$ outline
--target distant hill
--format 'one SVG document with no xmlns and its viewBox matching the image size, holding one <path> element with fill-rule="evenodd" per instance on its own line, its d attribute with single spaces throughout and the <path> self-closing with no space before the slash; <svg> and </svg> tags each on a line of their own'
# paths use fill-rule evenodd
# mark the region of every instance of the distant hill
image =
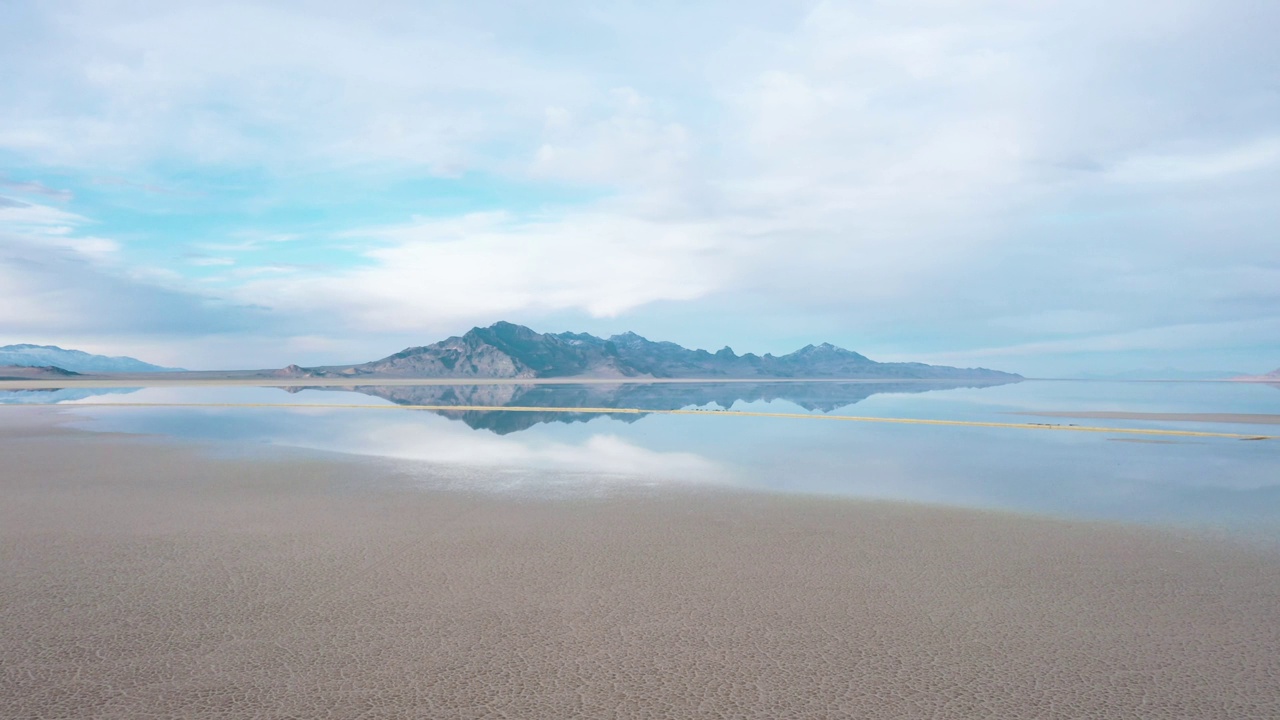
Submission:
<svg viewBox="0 0 1280 720">
<path fill-rule="evenodd" d="M 1243 375 L 1231 379 L 1242 381 L 1271 382 L 1280 383 L 1280 368 L 1265 374 L 1253 376 Z"/>
<path fill-rule="evenodd" d="M 58 379 L 78 376 L 81 374 L 53 366 L 27 366 L 5 365 L 0 367 L 0 380 Z"/>
<path fill-rule="evenodd" d="M 178 369 L 158 366 L 129 357 L 112 357 L 91 354 L 78 350 L 28 344 L 0 346 L 0 366 L 53 367 L 78 373 L 130 373 L 174 371 Z"/>
<path fill-rule="evenodd" d="M 1006 381 L 1021 379 L 1019 375 L 981 368 L 965 369 L 916 363 L 879 363 L 857 353 L 827 344 L 807 346 L 785 356 L 738 354 L 728 347 L 713 353 L 703 350 L 691 350 L 671 342 L 655 342 L 630 332 L 605 339 L 582 333 L 540 334 L 524 326 L 501 322 L 429 345 L 409 348 L 382 359 L 357 365 L 310 368 L 290 366 L 274 373 L 277 377 L 361 377 L 551 378 L 566 377 L 624 378 L 825 378 L 915 380 L 973 380 Z"/>
</svg>

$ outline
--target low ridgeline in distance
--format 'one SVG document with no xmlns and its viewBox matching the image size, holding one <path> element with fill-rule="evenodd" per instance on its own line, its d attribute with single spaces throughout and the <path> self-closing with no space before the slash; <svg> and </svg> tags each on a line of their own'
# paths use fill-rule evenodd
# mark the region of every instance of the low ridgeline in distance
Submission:
<svg viewBox="0 0 1280 720">
<path fill-rule="evenodd" d="M 981 368 L 958 368 L 917 363 L 880 363 L 860 354 L 828 344 L 810 345 L 784 356 L 746 354 L 738 355 L 728 346 L 714 353 L 703 350 L 691 350 L 670 342 L 655 342 L 630 332 L 605 339 L 584 333 L 539 333 L 527 327 L 501 322 L 426 346 L 411 347 L 379 360 L 356 365 L 303 368 L 294 364 L 273 374 L 283 378 L 331 378 L 388 377 L 413 378 L 560 378 L 576 376 L 598 378 L 822 378 L 916 380 L 979 380 L 1006 382 L 1022 379 L 1019 375 Z"/>
<path fill-rule="evenodd" d="M 1243 376 L 1232 378 L 1233 380 L 1245 382 L 1260 382 L 1280 385 L 1280 368 L 1262 375 L 1250 376 Z"/>
<path fill-rule="evenodd" d="M 131 357 L 96 355 L 77 350 L 48 345 L 17 344 L 0 346 L 0 367 L 16 368 L 25 367 L 45 371 L 41 373 L 34 370 L 25 374 L 7 370 L 4 375 L 28 377 L 89 374 L 181 372 L 179 368 L 168 368 L 144 362 Z"/>
</svg>

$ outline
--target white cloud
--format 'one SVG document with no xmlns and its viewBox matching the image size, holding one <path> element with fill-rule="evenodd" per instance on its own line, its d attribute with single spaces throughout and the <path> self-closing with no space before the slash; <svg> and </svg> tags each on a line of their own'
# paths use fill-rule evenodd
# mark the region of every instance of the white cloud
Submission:
<svg viewBox="0 0 1280 720">
<path fill-rule="evenodd" d="M 177 334 L 244 329 L 249 323 L 266 321 L 262 316 L 211 297 L 194 294 L 184 289 L 180 278 L 176 279 L 162 270 L 148 272 L 146 268 L 122 267 L 115 258 L 120 246 L 113 240 L 84 236 L 10 234 L 0 227 L 0 333 L 17 342 L 28 342 L 30 337 L 61 333 L 146 332 Z"/>
<path fill-rule="evenodd" d="M 526 58 L 511 57 L 490 34 L 454 17 L 445 8 L 427 9 L 416 3 L 384 6 L 381 13 L 348 4 L 258 3 L 179 4 L 141 1 L 70 3 L 47 12 L 39 28 L 47 34 L 39 45 L 14 46 L 5 65 L 20 67 L 0 93 L 0 146 L 40 157 L 45 162 L 85 164 L 136 164 L 176 155 L 201 163 L 243 163 L 275 165 L 386 162 L 424 166 L 447 176 L 476 162 L 474 148 L 522 119 L 535 118 L 549 98 L 569 98 L 576 92 L 574 77 L 544 71 Z"/>
<path fill-rule="evenodd" d="M 460 320 L 482 320 L 531 309 L 545 311 L 573 309 L 598 317 L 613 316 L 657 300 L 692 300 L 720 288 L 725 279 L 722 264 L 732 250 L 712 227 L 592 213 L 551 220 L 522 220 L 499 213 L 474 215 L 447 221 L 424 220 L 407 226 L 369 229 L 351 234 L 377 240 L 382 246 L 366 252 L 372 266 L 332 273 L 295 273 L 283 278 L 251 282 L 242 289 L 243 300 L 302 315 L 333 312 L 335 299 L 341 299 L 340 311 L 354 327 L 385 331 L 409 330 Z"/>
<path fill-rule="evenodd" d="M 187 262 L 192 265 L 202 267 L 209 267 L 230 266 L 235 264 L 235 260 L 231 258 L 200 256 L 188 258 Z"/>
<path fill-rule="evenodd" d="M 80 3 L 30 10 L 41 19 L 15 31 L 34 40 L 0 44 L 0 59 L 15 70 L 0 93 L 0 148 L 40 163 L 166 180 L 145 170 L 163 165 L 256 173 L 301 195 L 317 174 L 350 179 L 359 228 L 346 236 L 361 263 L 334 269 L 308 264 L 309 243 L 272 243 L 279 229 L 193 246 L 237 267 L 216 279 L 236 301 L 269 308 L 311 334 L 335 321 L 350 333 L 421 332 L 515 315 L 630 319 L 677 302 L 691 313 L 775 307 L 775 326 L 822 325 L 852 337 L 930 335 L 964 346 L 1030 347 L 1051 354 L 1064 334 L 1095 337 L 1182 325 L 1209 325 L 1265 317 L 1280 253 L 1274 235 L 1280 142 L 1279 50 L 1271 35 L 1280 9 L 1237 1 L 1171 0 L 1154 13 L 1148 3 L 1092 0 L 1067 4 L 918 0 L 899 3 L 723 4 L 671 7 L 540 6 L 534 9 L 396 4 L 372 9 L 335 3 Z M 468 189 L 496 178 L 518 201 L 505 212 L 442 216 L 429 189 L 420 201 L 433 218 L 408 222 L 359 207 L 358 197 L 380 193 L 383 179 L 462 176 Z M 107 240 L 79 237 L 88 220 L 21 196 L 24 205 L 0 208 L 44 242 L 87 256 L 121 256 Z M 541 204 L 567 187 L 588 199 Z"/>
<path fill-rule="evenodd" d="M 70 250 L 81 256 L 100 261 L 111 258 L 120 248 L 120 244 L 113 239 L 78 234 L 80 227 L 89 224 L 88 218 L 58 208 L 38 203 L 11 202 L 0 204 L 0 251 L 8 243 L 22 242 L 55 251 L 63 249 Z"/>
<path fill-rule="evenodd" d="M 71 228 L 87 223 L 87 219 L 79 215 L 48 205 L 14 201 L 0 205 L 0 227 L 13 232 L 33 232 L 43 234 L 66 234 Z"/>
<path fill-rule="evenodd" d="M 1096 334 L 1078 334 L 1013 345 L 987 347 L 962 351 L 916 355 L 913 359 L 929 362 L 964 364 L 1016 363 L 1027 358 L 1062 355 L 1158 352 L 1172 358 L 1186 351 L 1221 355 L 1224 359 L 1230 354 L 1226 349 L 1265 345 L 1280 333 L 1280 316 L 1274 316 L 1229 322 L 1189 323 Z"/>
<path fill-rule="evenodd" d="M 8 179 L 0 173 L 0 186 L 9 191 L 21 194 L 35 194 L 61 201 L 67 201 L 73 199 L 73 194 L 69 191 L 62 189 L 52 188 L 38 181 Z"/>
<path fill-rule="evenodd" d="M 660 182 L 680 182 L 690 159 L 690 133 L 681 123 L 665 119 L 655 110 L 653 101 L 627 86 L 609 90 L 606 115 L 582 122 L 564 108 L 547 108 L 544 138 L 535 155 L 531 172 L 536 176 L 635 187 Z"/>
<path fill-rule="evenodd" d="M 1145 183 L 1204 181 L 1236 174 L 1273 167 L 1280 163 L 1280 137 L 1268 137 L 1221 150 L 1208 152 L 1138 156 L 1121 161 L 1109 173 L 1110 178 L 1120 182 Z"/>
</svg>

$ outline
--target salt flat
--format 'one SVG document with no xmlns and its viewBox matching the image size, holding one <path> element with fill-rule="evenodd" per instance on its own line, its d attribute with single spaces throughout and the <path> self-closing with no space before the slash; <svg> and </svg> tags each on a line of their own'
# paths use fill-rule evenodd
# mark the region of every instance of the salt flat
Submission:
<svg viewBox="0 0 1280 720">
<path fill-rule="evenodd" d="M 34 409 L 0 415 L 0 543 L 0 717 L 972 717 L 1280 717 L 1280 558 L 1264 549 L 1160 530 L 891 503 L 674 488 L 552 500 L 429 490 L 391 464 L 278 453 L 252 459 L 216 458 L 198 446 L 59 428 L 57 411 Z"/>
</svg>

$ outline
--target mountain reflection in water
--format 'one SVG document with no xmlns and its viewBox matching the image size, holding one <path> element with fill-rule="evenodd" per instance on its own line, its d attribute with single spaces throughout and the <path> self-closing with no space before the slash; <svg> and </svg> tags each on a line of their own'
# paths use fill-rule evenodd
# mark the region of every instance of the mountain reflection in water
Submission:
<svg viewBox="0 0 1280 720">
<path fill-rule="evenodd" d="M 42 389 L 0 390 L 0 405 L 44 405 L 90 399 L 98 396 L 127 394 L 137 392 L 139 388 L 49 388 Z"/>
<path fill-rule="evenodd" d="M 308 390 L 355 392 L 384 399 L 399 405 L 439 405 L 529 407 L 636 408 L 648 410 L 670 410 L 714 404 L 727 410 L 737 402 L 785 400 L 811 412 L 829 413 L 882 393 L 921 393 L 941 390 L 992 387 L 1009 382 L 963 381 L 850 382 L 672 383 L 640 383 L 561 385 L 534 384 L 389 386 L 364 385 L 335 387 L 315 386 L 281 388 L 292 393 Z M 473 429 L 483 429 L 502 435 L 522 431 L 543 423 L 576 423 L 604 416 L 630 423 L 642 418 L 644 414 L 595 412 L 501 412 L 466 410 L 452 411 L 433 411 L 451 419 L 460 420 Z"/>
</svg>

